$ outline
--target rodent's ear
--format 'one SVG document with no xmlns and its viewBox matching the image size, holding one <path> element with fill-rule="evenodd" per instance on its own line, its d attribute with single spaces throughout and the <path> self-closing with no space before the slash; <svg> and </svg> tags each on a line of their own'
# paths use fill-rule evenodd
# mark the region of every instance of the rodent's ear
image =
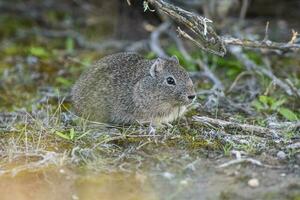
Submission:
<svg viewBox="0 0 300 200">
<path fill-rule="evenodd" d="M 178 65 L 179 64 L 179 60 L 177 56 L 175 55 L 174 54 L 171 58 L 171 60 L 175 61 Z"/>
<path fill-rule="evenodd" d="M 155 77 L 157 74 L 158 73 L 162 71 L 163 70 L 163 66 L 164 62 L 161 58 L 157 58 L 154 62 L 150 68 L 150 75 L 153 77 Z"/>
</svg>

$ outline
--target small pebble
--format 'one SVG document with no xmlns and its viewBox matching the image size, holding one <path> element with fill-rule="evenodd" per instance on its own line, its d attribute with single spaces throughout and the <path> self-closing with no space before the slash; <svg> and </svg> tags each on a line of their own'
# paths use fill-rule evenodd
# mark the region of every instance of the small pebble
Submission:
<svg viewBox="0 0 300 200">
<path fill-rule="evenodd" d="M 287 175 L 285 173 L 281 173 L 281 176 L 284 177 Z"/>
<path fill-rule="evenodd" d="M 181 180 L 180 183 L 182 185 L 188 185 L 188 181 L 186 180 Z"/>
<path fill-rule="evenodd" d="M 281 160 L 282 160 L 286 159 L 286 155 L 283 151 L 279 151 L 277 154 L 277 158 Z"/>
<path fill-rule="evenodd" d="M 249 180 L 248 183 L 249 186 L 254 188 L 259 186 L 259 180 L 255 178 L 253 178 Z"/>
<path fill-rule="evenodd" d="M 163 174 L 163 178 L 164 177 L 168 179 L 170 179 L 174 178 L 175 175 L 169 172 L 164 172 Z"/>
</svg>

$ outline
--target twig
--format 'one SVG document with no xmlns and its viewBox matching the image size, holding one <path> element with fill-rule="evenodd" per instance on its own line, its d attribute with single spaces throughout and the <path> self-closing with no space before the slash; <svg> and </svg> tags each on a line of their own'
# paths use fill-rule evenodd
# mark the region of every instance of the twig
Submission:
<svg viewBox="0 0 300 200">
<path fill-rule="evenodd" d="M 235 47 L 233 49 L 233 47 L 228 50 L 241 62 L 242 62 L 247 69 L 249 71 L 253 71 L 258 72 L 263 74 L 269 78 L 277 85 L 285 91 L 289 96 L 295 95 L 294 93 L 289 86 L 284 82 L 275 76 L 271 70 L 267 70 L 267 69 L 261 66 L 259 66 L 251 60 L 250 60 L 246 54 L 242 53 L 242 50 L 239 48 Z"/>
<path fill-rule="evenodd" d="M 269 20 L 266 24 L 265 31 L 265 35 L 263 41 L 266 42 L 269 40 L 268 32 L 269 28 Z"/>
<path fill-rule="evenodd" d="M 203 50 L 217 55 L 224 56 L 226 52 L 226 49 L 222 40 L 215 32 L 211 25 L 212 21 L 204 17 L 202 17 L 191 12 L 189 12 L 171 4 L 165 2 L 161 0 L 146 0 L 150 3 L 157 7 L 161 11 L 173 19 L 178 23 L 185 25 L 190 31 L 196 35 L 197 40 L 190 36 L 185 38 L 190 40 Z M 181 35 L 189 35 L 180 29 L 181 31 Z"/>
<path fill-rule="evenodd" d="M 264 164 L 259 161 L 252 158 L 242 158 L 233 160 L 230 161 L 225 163 L 218 166 L 218 168 L 223 168 L 236 164 L 244 163 L 247 162 L 252 164 L 255 165 L 263 167 L 272 168 L 280 168 L 282 167 L 268 165 Z"/>
<path fill-rule="evenodd" d="M 270 138 L 278 137 L 278 134 L 277 134 L 279 131 L 254 125 L 246 124 L 242 124 L 235 122 L 226 121 L 224 120 L 211 118 L 203 116 L 194 116 L 193 119 L 198 122 L 215 126 L 225 129 L 239 129 L 246 132 L 249 132 L 261 137 L 272 137 Z"/>
<path fill-rule="evenodd" d="M 293 122 L 272 122 L 268 123 L 268 127 L 272 128 L 273 129 L 285 129 L 287 131 L 291 131 L 296 129 L 300 129 L 300 121 L 297 121 Z"/>
<path fill-rule="evenodd" d="M 260 41 L 256 41 L 252 40 L 242 39 L 231 37 L 219 37 L 215 32 L 211 25 L 212 21 L 208 19 L 182 9 L 178 7 L 171 4 L 167 3 L 162 0 L 146 0 L 150 3 L 157 7 L 161 11 L 176 21 L 177 23 L 185 25 L 191 33 L 195 34 L 196 37 L 192 37 L 191 35 L 184 31 L 179 27 L 177 29 L 179 35 L 189 40 L 195 44 L 204 51 L 218 55 L 223 56 L 226 54 L 226 50 L 225 45 L 232 45 L 245 47 L 262 49 L 275 50 L 283 52 L 294 51 L 298 51 L 300 48 L 300 44 L 296 43 L 298 34 L 296 31 L 293 31 L 291 40 L 287 43 L 281 43 L 270 41 L 267 34 L 268 28 L 268 23 L 266 29 L 266 34 L 264 40 Z M 241 13 L 241 17 L 244 17 L 248 6 L 248 0 L 244 0 L 243 7 Z"/>
<path fill-rule="evenodd" d="M 181 38 L 178 37 L 175 32 L 171 31 L 167 31 L 167 33 L 170 37 L 170 38 L 174 40 L 178 49 L 181 53 L 185 59 L 185 60 L 190 61 L 194 60 L 193 59 L 185 48 L 181 39 Z"/>
<path fill-rule="evenodd" d="M 290 41 L 289 40 L 289 44 L 293 44 L 296 43 L 298 35 L 299 35 L 298 32 L 297 32 L 294 30 L 292 30 L 292 37 Z"/>
<path fill-rule="evenodd" d="M 209 78 L 214 83 L 213 90 L 215 90 L 215 89 L 223 91 L 224 89 L 224 87 L 222 83 L 209 68 L 206 64 L 199 59 L 198 59 L 194 62 L 202 68 L 204 72 L 203 74 Z"/>
<path fill-rule="evenodd" d="M 244 20 L 248 9 L 249 1 L 250 0 L 243 0 L 242 3 L 242 7 L 240 12 L 240 16 L 239 17 L 240 21 Z"/>
<path fill-rule="evenodd" d="M 236 76 L 235 80 L 233 82 L 227 91 L 227 93 L 233 92 L 232 91 L 235 87 L 240 79 L 245 76 L 248 75 L 252 75 L 254 74 L 248 71 L 244 71 L 242 72 Z"/>
<path fill-rule="evenodd" d="M 286 82 L 297 96 L 300 100 L 300 90 L 296 88 L 296 86 L 290 81 L 292 80 L 286 79 L 285 80 Z"/>
<path fill-rule="evenodd" d="M 244 48 L 246 47 L 251 48 L 265 49 L 274 50 L 279 50 L 284 52 L 288 51 L 293 50 L 295 51 L 300 49 L 300 44 L 292 43 L 281 43 L 273 42 L 269 40 L 257 41 L 252 40 L 242 39 L 231 37 L 222 37 L 223 41 L 226 45 L 230 45 L 241 46 Z"/>
<path fill-rule="evenodd" d="M 160 44 L 159 39 L 163 32 L 164 32 L 170 27 L 170 23 L 169 22 L 165 22 L 161 24 L 156 30 L 151 33 L 150 46 L 151 50 L 158 56 L 163 58 L 166 57 L 167 57 L 167 55 L 163 49 L 161 48 Z"/>
</svg>

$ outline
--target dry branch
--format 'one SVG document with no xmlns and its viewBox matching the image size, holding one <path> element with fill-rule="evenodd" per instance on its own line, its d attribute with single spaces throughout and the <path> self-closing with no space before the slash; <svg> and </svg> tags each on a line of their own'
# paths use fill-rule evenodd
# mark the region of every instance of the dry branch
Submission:
<svg viewBox="0 0 300 200">
<path fill-rule="evenodd" d="M 224 85 L 222 83 L 210 69 L 207 64 L 203 62 L 199 59 L 198 58 L 195 62 L 196 64 L 202 68 L 204 72 L 202 73 L 206 76 L 214 83 L 214 85 L 212 89 L 215 90 L 215 89 L 223 91 L 224 89 Z"/>
<path fill-rule="evenodd" d="M 300 49 L 300 44 L 290 43 L 281 43 L 273 42 L 269 40 L 255 41 L 253 40 L 241 39 L 230 37 L 222 37 L 223 40 L 226 45 L 232 45 L 245 47 L 252 48 L 264 49 L 273 50 L 279 50 L 283 52 L 290 51 L 294 50 L 295 51 Z"/>
<path fill-rule="evenodd" d="M 224 168 L 228 167 L 232 165 L 246 163 L 251 163 L 251 164 L 263 167 L 270 168 L 274 168 L 279 169 L 282 167 L 278 166 L 274 166 L 263 164 L 261 161 L 253 159 L 254 158 L 242 158 L 238 159 L 232 160 L 218 166 L 218 168 Z"/>
<path fill-rule="evenodd" d="M 212 21 L 206 18 L 173 5 L 165 2 L 162 0 L 146 0 L 150 3 L 165 14 L 169 16 L 179 24 L 182 24 L 189 29 L 189 32 L 193 33 L 195 37 L 191 36 L 191 35 L 184 31 L 179 27 L 177 29 L 179 35 L 189 40 L 205 51 L 211 53 L 221 56 L 223 56 L 226 54 L 226 50 L 225 45 L 232 45 L 245 47 L 250 48 L 266 49 L 271 50 L 276 50 L 281 52 L 298 51 L 300 48 L 300 44 L 297 43 L 298 33 L 294 30 L 290 41 L 286 43 L 281 43 L 275 42 L 268 40 L 267 30 L 268 26 L 266 28 L 266 32 L 265 39 L 261 41 L 257 41 L 244 39 L 235 38 L 230 36 L 228 37 L 219 37 L 214 30 L 212 26 Z M 245 10 L 248 6 L 248 1 L 246 0 L 244 2 L 244 10 L 241 15 L 243 17 L 245 14 L 246 10 Z"/>
<path fill-rule="evenodd" d="M 213 127 L 216 126 L 223 129 L 237 129 L 243 131 L 262 137 L 269 137 L 273 138 L 276 137 L 277 139 L 279 131 L 259 126 L 247 124 L 242 124 L 235 122 L 226 121 L 224 120 L 211 118 L 203 116 L 194 116 L 193 118 L 194 120 L 203 124 L 209 125 Z"/>
<path fill-rule="evenodd" d="M 162 23 L 158 28 L 151 33 L 150 42 L 150 47 L 153 52 L 158 56 L 162 58 L 167 57 L 167 55 L 163 49 L 160 44 L 160 37 L 163 33 L 167 31 L 168 28 L 170 28 L 170 23 L 166 21 L 167 22 Z"/>
<path fill-rule="evenodd" d="M 165 2 L 161 0 L 146 0 L 153 5 L 165 14 L 174 19 L 177 23 L 182 24 L 188 28 L 192 33 L 196 35 L 196 40 L 188 34 L 183 31 L 179 29 L 181 33 L 185 33 L 184 35 L 188 35 L 190 37 L 185 37 L 195 43 L 199 47 L 203 50 L 217 55 L 224 56 L 226 52 L 226 49 L 221 38 L 215 32 L 211 25 L 212 21 L 204 17 L 202 17 L 191 12 L 189 12 L 171 4 Z"/>
<path fill-rule="evenodd" d="M 273 74 L 273 73 L 269 68 L 269 70 L 261 66 L 258 66 L 255 62 L 248 58 L 248 56 L 242 52 L 242 49 L 237 47 L 228 48 L 230 49 L 228 50 L 241 62 L 242 62 L 248 71 L 254 71 L 262 74 L 266 76 L 271 79 L 274 83 L 275 84 L 284 90 L 287 94 L 291 96 L 293 95 L 297 97 L 298 93 L 293 92 L 292 88 L 286 83 L 281 80 Z"/>
</svg>

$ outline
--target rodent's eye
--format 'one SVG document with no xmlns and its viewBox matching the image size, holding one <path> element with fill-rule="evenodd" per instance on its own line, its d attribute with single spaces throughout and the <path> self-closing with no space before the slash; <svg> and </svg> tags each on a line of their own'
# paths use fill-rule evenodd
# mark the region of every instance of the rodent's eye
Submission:
<svg viewBox="0 0 300 200">
<path fill-rule="evenodd" d="M 167 79 L 166 80 L 169 85 L 176 85 L 175 82 L 174 78 L 172 77 L 167 77 Z"/>
</svg>

